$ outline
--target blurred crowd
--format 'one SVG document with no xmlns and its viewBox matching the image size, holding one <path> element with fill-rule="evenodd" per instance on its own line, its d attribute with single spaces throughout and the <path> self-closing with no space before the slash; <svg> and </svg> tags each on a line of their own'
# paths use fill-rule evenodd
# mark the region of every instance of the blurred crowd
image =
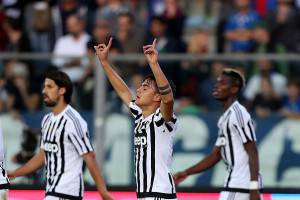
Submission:
<svg viewBox="0 0 300 200">
<path fill-rule="evenodd" d="M 29 60 L 11 59 L 1 60 L 0 99 L 0 111 L 36 111 L 42 109 L 42 101 L 41 92 L 43 72 L 55 68 L 65 71 L 71 78 L 75 86 L 74 102 L 79 109 L 89 110 L 93 108 L 94 73 L 95 63 L 93 46 L 102 43 L 107 43 L 109 38 L 113 36 L 113 43 L 110 54 L 140 53 L 143 45 L 150 43 L 157 37 L 157 49 L 160 54 L 169 53 L 187 53 L 197 55 L 212 53 L 279 53 L 284 54 L 300 52 L 300 0 L 294 0 L 173 0 L 52 0 L 41 1 L 35 0 L 2 0 L 0 8 L 0 51 L 14 53 L 24 52 L 43 53 L 53 53 L 55 57 L 51 59 Z M 237 62 L 222 62 L 217 60 L 207 61 L 179 62 L 169 61 L 160 63 L 168 78 L 173 80 L 177 87 L 176 98 L 176 112 L 195 113 L 210 111 L 219 111 L 220 107 L 210 94 L 216 77 L 224 67 L 232 66 L 244 73 L 248 81 L 243 93 L 240 98 L 247 106 L 251 110 L 261 117 L 266 117 L 271 113 L 275 112 L 284 116 L 300 118 L 300 88 L 299 84 L 300 66 L 298 62 L 272 62 L 265 59 L 261 59 L 254 62 L 241 61 Z M 130 85 L 132 90 L 136 89 L 141 82 L 143 76 L 150 72 L 144 62 L 114 62 L 120 74 Z M 120 103 L 110 88 L 108 88 L 108 109 L 112 111 L 120 111 Z M 78 56 L 78 58 L 65 58 L 61 56 Z"/>
</svg>

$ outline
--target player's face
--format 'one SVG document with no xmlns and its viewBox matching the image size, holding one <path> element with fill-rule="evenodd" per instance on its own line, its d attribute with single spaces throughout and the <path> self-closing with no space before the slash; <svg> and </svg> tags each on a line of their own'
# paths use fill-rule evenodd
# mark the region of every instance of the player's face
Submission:
<svg viewBox="0 0 300 200">
<path fill-rule="evenodd" d="M 213 95 L 214 98 L 219 101 L 224 101 L 226 100 L 233 95 L 232 92 L 232 86 L 230 78 L 222 74 L 220 75 L 219 75 L 214 86 L 212 95 Z"/>
<path fill-rule="evenodd" d="M 53 107 L 56 106 L 61 96 L 60 92 L 60 88 L 57 86 L 53 80 L 46 78 L 44 83 L 44 87 L 42 92 L 43 96 L 43 98 L 45 105 L 49 107 Z"/>
<path fill-rule="evenodd" d="M 156 91 L 155 86 L 153 81 L 149 79 L 146 79 L 142 84 L 137 90 L 137 94 L 136 103 L 138 106 L 147 106 L 153 104 L 154 100 L 155 102 L 155 97 L 158 93 Z"/>
</svg>

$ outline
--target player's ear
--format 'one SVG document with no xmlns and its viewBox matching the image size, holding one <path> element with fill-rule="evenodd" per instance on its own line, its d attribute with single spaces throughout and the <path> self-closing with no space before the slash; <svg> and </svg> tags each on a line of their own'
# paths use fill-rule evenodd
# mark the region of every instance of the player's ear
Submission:
<svg viewBox="0 0 300 200">
<path fill-rule="evenodd" d="M 239 87 L 237 86 L 235 86 L 231 88 L 232 95 L 233 94 L 237 94 L 239 91 Z"/>
<path fill-rule="evenodd" d="M 59 93 L 60 95 L 64 95 L 66 91 L 66 88 L 62 87 L 60 88 L 59 89 Z"/>
<path fill-rule="evenodd" d="M 154 101 L 159 102 L 161 101 L 161 95 L 159 93 L 155 93 L 154 97 Z"/>
</svg>

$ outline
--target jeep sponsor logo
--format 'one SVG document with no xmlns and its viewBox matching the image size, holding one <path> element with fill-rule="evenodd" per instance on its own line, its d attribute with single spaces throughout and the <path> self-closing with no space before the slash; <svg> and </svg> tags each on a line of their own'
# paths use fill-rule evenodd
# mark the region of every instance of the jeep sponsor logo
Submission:
<svg viewBox="0 0 300 200">
<path fill-rule="evenodd" d="M 46 151 L 50 152 L 57 153 L 59 149 L 57 144 L 53 143 L 50 143 L 46 142 L 44 146 Z"/>
<path fill-rule="evenodd" d="M 139 146 L 143 147 L 147 145 L 147 138 L 144 136 L 139 136 L 141 137 L 138 136 L 134 138 L 134 144 L 135 146 Z"/>
</svg>

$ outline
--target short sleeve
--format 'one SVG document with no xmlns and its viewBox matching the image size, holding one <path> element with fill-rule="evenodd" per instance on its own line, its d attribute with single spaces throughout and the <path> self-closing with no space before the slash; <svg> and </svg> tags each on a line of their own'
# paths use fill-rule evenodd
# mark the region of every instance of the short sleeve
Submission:
<svg viewBox="0 0 300 200">
<path fill-rule="evenodd" d="M 232 123 L 233 127 L 233 129 L 237 132 L 241 139 L 243 143 L 252 142 L 252 141 L 256 141 L 256 138 L 254 130 L 254 125 L 249 113 L 243 112 L 237 108 L 235 108 L 235 118 Z"/>
<path fill-rule="evenodd" d="M 72 143 L 79 154 L 82 155 L 93 151 L 93 148 L 90 139 L 87 127 L 87 124 L 79 121 L 79 119 L 76 119 L 69 123 L 68 139 L 70 140 L 71 144 Z"/>
<path fill-rule="evenodd" d="M 175 131 L 177 128 L 178 121 L 176 115 L 173 113 L 171 120 L 167 122 L 165 121 L 160 111 L 160 109 L 158 109 L 155 114 L 154 118 L 154 122 L 157 127 L 159 127 L 164 126 L 166 131 L 171 132 Z"/>
<path fill-rule="evenodd" d="M 139 119 L 142 115 L 142 111 L 141 108 L 136 105 L 135 100 L 134 100 L 130 102 L 129 105 L 129 109 L 131 113 L 135 119 L 135 120 Z"/>
<path fill-rule="evenodd" d="M 44 116 L 41 123 L 41 128 L 40 143 L 40 148 L 43 149 L 44 149 L 43 135 L 45 130 L 45 125 L 46 127 L 47 122 L 50 118 L 50 114 L 48 114 Z"/>
</svg>

